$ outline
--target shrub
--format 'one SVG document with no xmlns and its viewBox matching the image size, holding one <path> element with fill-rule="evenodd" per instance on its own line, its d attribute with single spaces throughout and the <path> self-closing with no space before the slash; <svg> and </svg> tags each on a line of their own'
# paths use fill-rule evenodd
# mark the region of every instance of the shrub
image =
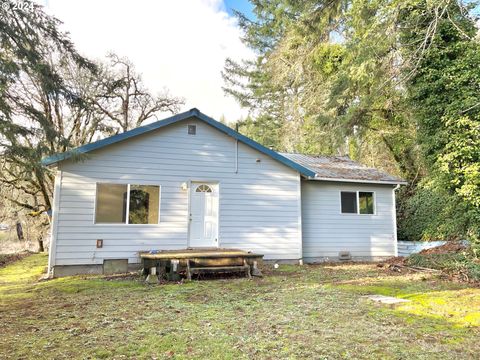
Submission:
<svg viewBox="0 0 480 360">
<path fill-rule="evenodd" d="M 475 227 L 475 223 L 480 221 L 477 214 L 473 210 L 468 208 L 467 204 L 458 196 L 448 192 L 436 184 L 432 181 L 428 182 L 420 182 L 411 194 L 408 193 L 408 189 L 404 189 L 398 196 L 398 238 L 401 240 L 410 240 L 414 241 L 429 240 L 446 240 L 471 239 L 471 232 Z"/>
</svg>

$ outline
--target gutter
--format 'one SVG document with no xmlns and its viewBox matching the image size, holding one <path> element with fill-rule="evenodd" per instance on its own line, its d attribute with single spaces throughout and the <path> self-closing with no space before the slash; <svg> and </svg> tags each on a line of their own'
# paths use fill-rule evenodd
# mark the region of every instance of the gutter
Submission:
<svg viewBox="0 0 480 360">
<path fill-rule="evenodd" d="M 393 209 L 392 214 L 393 212 L 393 218 L 394 234 L 393 234 L 395 245 L 394 253 L 395 257 L 398 257 L 398 243 L 397 226 L 397 222 L 396 203 L 396 191 L 400 188 L 400 184 L 397 184 L 394 188 L 392 192 L 393 205 Z"/>
<path fill-rule="evenodd" d="M 235 139 L 235 171 L 233 172 L 238 173 L 238 139 Z"/>
</svg>

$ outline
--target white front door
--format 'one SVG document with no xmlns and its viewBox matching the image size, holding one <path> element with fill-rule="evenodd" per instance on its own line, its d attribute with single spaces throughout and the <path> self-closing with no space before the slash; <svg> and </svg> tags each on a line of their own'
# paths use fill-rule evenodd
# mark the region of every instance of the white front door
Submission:
<svg viewBox="0 0 480 360">
<path fill-rule="evenodd" d="M 218 246 L 218 209 L 219 205 L 218 196 L 218 185 L 209 183 L 192 183 L 190 189 L 190 217 L 189 246 L 192 247 L 214 247 Z"/>
</svg>

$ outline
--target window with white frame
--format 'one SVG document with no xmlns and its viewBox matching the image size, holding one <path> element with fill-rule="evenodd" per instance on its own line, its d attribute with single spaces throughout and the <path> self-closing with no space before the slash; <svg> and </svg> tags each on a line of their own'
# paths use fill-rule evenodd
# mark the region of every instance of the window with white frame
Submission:
<svg viewBox="0 0 480 360">
<path fill-rule="evenodd" d="M 160 187 L 156 185 L 110 184 L 112 183 L 97 183 L 95 221 L 95 223 L 112 224 L 158 224 L 159 220 L 159 209 Z"/>
<path fill-rule="evenodd" d="M 375 214 L 375 207 L 374 194 L 373 192 L 357 191 L 341 191 L 340 195 L 341 201 L 341 213 L 346 214 Z"/>
</svg>

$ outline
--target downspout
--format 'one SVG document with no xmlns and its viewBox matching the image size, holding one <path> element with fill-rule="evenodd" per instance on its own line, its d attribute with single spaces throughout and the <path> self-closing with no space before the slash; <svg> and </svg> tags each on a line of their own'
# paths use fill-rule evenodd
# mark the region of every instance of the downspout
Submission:
<svg viewBox="0 0 480 360">
<path fill-rule="evenodd" d="M 238 171 L 238 140 L 236 140 L 235 143 L 235 171 L 234 171 L 237 175 Z"/>
<path fill-rule="evenodd" d="M 398 257 L 398 248 L 397 229 L 397 223 L 396 204 L 396 191 L 400 188 L 400 184 L 397 184 L 393 189 L 392 193 L 393 201 L 393 216 L 394 234 L 395 250 L 394 255 L 395 253 L 395 257 Z"/>
<path fill-rule="evenodd" d="M 303 265 L 303 252 L 304 254 L 303 247 L 303 229 L 302 208 L 302 177 L 300 173 L 298 176 L 297 194 L 298 220 L 298 233 L 300 250 L 299 259 L 299 265 Z"/>
<path fill-rule="evenodd" d="M 54 268 L 56 264 L 56 248 L 58 228 L 58 219 L 60 203 L 60 197 L 63 173 L 60 169 L 57 169 L 54 184 L 54 194 L 51 225 L 51 228 L 48 263 L 48 275 L 54 277 Z"/>
<path fill-rule="evenodd" d="M 237 174 L 238 172 L 238 139 L 236 139 L 235 142 L 235 166 L 234 173 Z M 239 125 L 237 121 L 235 124 L 235 130 L 238 134 L 239 132 Z"/>
</svg>

